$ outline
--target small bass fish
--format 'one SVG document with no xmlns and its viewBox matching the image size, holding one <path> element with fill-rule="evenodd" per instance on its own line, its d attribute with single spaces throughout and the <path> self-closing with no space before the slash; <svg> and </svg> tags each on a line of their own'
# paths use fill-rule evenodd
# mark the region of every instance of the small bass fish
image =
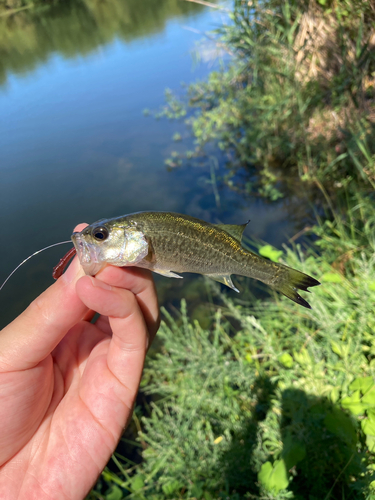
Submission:
<svg viewBox="0 0 375 500">
<path fill-rule="evenodd" d="M 181 278 L 178 273 L 188 272 L 202 274 L 228 286 L 238 292 L 231 279 L 232 273 L 256 279 L 268 285 L 302 306 L 310 308 L 310 304 L 297 293 L 297 289 L 308 291 L 308 287 L 316 286 L 321 284 L 310 276 L 281 264 L 267 260 L 243 248 L 241 244 L 242 234 L 247 224 L 239 225 L 216 225 L 189 216 L 167 212 L 141 212 L 110 219 L 103 219 L 88 226 L 80 232 L 75 232 L 71 237 L 82 267 L 87 275 L 94 275 L 108 264 L 115 266 L 133 266 L 145 268 L 167 277 Z"/>
</svg>

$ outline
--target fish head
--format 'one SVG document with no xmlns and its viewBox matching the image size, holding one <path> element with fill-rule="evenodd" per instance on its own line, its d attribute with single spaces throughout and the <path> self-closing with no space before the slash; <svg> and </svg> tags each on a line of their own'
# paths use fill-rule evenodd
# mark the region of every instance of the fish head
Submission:
<svg viewBox="0 0 375 500">
<path fill-rule="evenodd" d="M 149 249 L 148 241 L 143 233 L 135 225 L 114 223 L 109 219 L 103 219 L 86 227 L 80 232 L 76 232 L 72 234 L 71 238 L 76 249 L 77 254 L 85 274 L 93 276 L 108 264 L 121 267 L 135 265 L 147 256 Z"/>
</svg>

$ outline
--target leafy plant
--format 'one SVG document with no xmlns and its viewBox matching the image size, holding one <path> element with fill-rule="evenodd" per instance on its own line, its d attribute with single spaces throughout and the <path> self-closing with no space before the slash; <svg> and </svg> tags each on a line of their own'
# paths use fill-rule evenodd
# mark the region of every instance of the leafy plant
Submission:
<svg viewBox="0 0 375 500">
<path fill-rule="evenodd" d="M 211 72 L 207 80 L 190 85 L 187 92 L 187 101 L 178 98 L 168 89 L 166 96 L 166 105 L 160 114 L 174 119 L 187 116 L 199 151 L 203 153 L 208 143 L 215 143 L 227 156 L 231 172 L 246 168 L 253 182 L 247 184 L 252 193 L 260 194 L 274 200 L 284 195 L 282 185 L 286 177 L 297 175 L 303 181 L 324 186 L 331 196 L 350 190 L 354 192 L 358 184 L 364 189 L 375 188 L 375 152 L 373 139 L 375 131 L 375 89 L 374 10 L 363 0 L 332 2 L 306 2 L 302 0 L 272 0 L 247 2 L 236 0 L 228 23 L 216 31 L 217 43 L 231 55 L 231 59 L 221 70 Z"/>
</svg>

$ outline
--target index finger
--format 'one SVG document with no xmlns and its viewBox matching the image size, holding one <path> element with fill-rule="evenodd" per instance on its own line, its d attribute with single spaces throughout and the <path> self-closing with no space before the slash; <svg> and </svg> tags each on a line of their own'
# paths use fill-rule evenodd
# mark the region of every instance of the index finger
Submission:
<svg viewBox="0 0 375 500">
<path fill-rule="evenodd" d="M 80 299 L 77 294 L 75 288 L 76 281 L 84 274 L 77 257 L 75 257 L 66 272 L 51 286 L 34 300 L 22 314 L 0 332 L 0 369 L 9 370 L 27 369 L 33 367 L 48 356 L 68 331 L 87 314 L 88 308 Z M 81 230 L 87 224 L 80 224 L 75 230 Z"/>
<path fill-rule="evenodd" d="M 75 282 L 84 274 L 76 256 L 65 274 L 32 302 L 24 312 L 0 332 L 0 369 L 9 370 L 18 370 L 31 368 L 47 357 L 65 335 L 84 315 L 88 309 L 77 295 L 75 288 Z"/>
</svg>

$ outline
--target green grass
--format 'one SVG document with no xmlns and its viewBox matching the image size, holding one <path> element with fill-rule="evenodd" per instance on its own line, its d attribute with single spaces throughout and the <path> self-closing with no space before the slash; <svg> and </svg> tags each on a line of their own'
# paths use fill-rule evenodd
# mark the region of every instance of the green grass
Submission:
<svg viewBox="0 0 375 500">
<path fill-rule="evenodd" d="M 143 447 L 143 461 L 139 466 L 123 465 L 122 474 L 104 473 L 104 477 L 111 482 L 112 488 L 105 498 L 115 500 L 124 496 L 136 499 L 230 499 L 251 498 L 255 499 L 342 500 L 375 498 L 373 480 L 375 441 L 375 211 L 372 201 L 361 201 L 348 213 L 345 221 L 341 218 L 317 228 L 319 254 L 297 248 L 285 250 L 282 261 L 321 280 L 322 285 L 314 289 L 309 297 L 311 311 L 299 307 L 279 295 L 268 301 L 249 304 L 232 300 L 213 283 L 212 289 L 222 304 L 212 307 L 210 326 L 203 329 L 198 322 L 191 322 L 186 313 L 186 304 L 182 301 L 180 313 L 172 316 L 164 311 L 165 320 L 158 334 L 163 348 L 146 366 L 142 386 L 144 392 L 154 397 L 149 415 L 142 418 L 142 429 L 138 438 Z"/>
</svg>

